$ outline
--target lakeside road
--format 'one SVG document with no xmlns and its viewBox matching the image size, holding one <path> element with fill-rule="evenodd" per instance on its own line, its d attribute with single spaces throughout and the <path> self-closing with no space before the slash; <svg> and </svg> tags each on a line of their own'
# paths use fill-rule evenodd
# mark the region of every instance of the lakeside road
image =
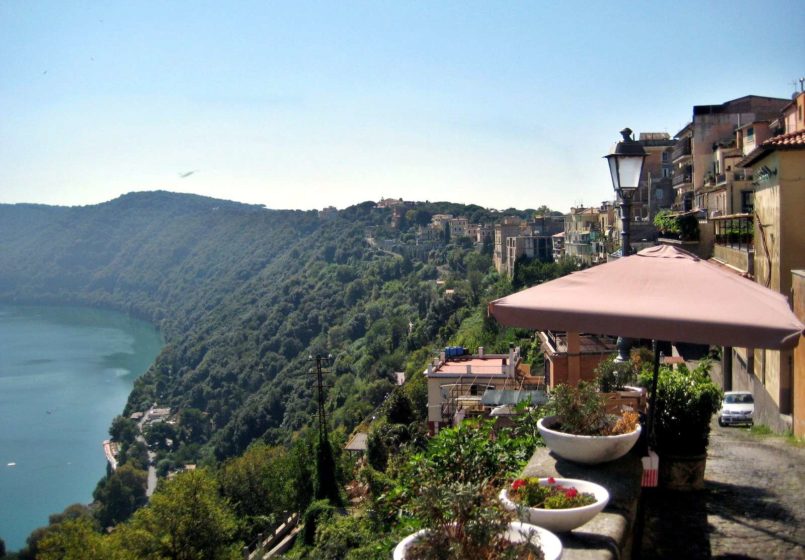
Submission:
<svg viewBox="0 0 805 560">
<path fill-rule="evenodd" d="M 794 445 L 783 438 L 768 436 L 753 436 L 746 428 L 720 427 L 713 420 L 705 477 L 705 488 L 702 492 L 676 493 L 657 490 L 647 492 L 644 502 L 645 512 L 642 546 L 635 544 L 635 557 L 645 559 L 687 558 L 692 559 L 726 558 L 745 559 L 805 559 L 805 447 Z"/>
</svg>

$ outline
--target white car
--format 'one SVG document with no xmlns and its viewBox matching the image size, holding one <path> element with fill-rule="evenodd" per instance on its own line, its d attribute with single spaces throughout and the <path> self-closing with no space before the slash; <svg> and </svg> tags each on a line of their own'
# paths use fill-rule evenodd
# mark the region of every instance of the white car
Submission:
<svg viewBox="0 0 805 560">
<path fill-rule="evenodd" d="M 720 412 L 718 421 L 720 426 L 740 424 L 753 425 L 754 401 L 752 394 L 746 391 L 730 391 L 725 393 Z"/>
</svg>

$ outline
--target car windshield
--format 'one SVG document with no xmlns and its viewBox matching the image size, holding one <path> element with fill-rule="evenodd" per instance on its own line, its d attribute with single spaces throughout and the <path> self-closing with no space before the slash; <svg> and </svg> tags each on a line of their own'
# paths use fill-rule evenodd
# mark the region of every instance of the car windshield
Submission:
<svg viewBox="0 0 805 560">
<path fill-rule="evenodd" d="M 753 398 L 751 394 L 734 394 L 730 395 L 726 395 L 724 401 L 727 404 L 748 404 L 753 403 Z"/>
</svg>

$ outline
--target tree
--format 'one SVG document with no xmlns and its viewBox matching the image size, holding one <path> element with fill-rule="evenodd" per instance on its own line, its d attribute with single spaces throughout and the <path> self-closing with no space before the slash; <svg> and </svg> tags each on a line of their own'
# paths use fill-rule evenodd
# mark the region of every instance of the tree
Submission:
<svg viewBox="0 0 805 560">
<path fill-rule="evenodd" d="M 91 521 L 87 518 L 79 518 L 66 521 L 45 535 L 39 543 L 37 560 L 111 560 L 124 557 L 122 551 L 114 551 L 111 545 L 112 543 L 105 540 L 102 535 L 95 531 Z"/>
<path fill-rule="evenodd" d="M 233 557 L 236 547 L 232 540 L 237 525 L 235 517 L 224 498 L 220 497 L 215 479 L 204 469 L 183 472 L 164 484 L 152 497 L 148 506 L 136 512 L 131 521 L 119 527 L 114 534 L 124 548 L 133 552 L 137 558 L 169 558 L 175 560 L 215 560 Z"/>
<path fill-rule="evenodd" d="M 22 560 L 33 560 L 39 557 L 40 545 L 43 540 L 54 531 L 58 530 L 61 525 L 69 521 L 86 520 L 92 525 L 94 522 L 90 508 L 82 504 L 72 504 L 66 508 L 60 513 L 56 513 L 49 516 L 49 525 L 44 527 L 40 527 L 31 532 L 26 541 L 26 546 L 18 553 L 18 557 Z"/>
<path fill-rule="evenodd" d="M 217 475 L 223 495 L 229 499 L 236 514 L 246 523 L 249 534 L 254 534 L 276 523 L 282 515 L 294 509 L 294 488 L 296 475 L 291 454 L 284 447 L 270 447 L 260 442 L 249 448 L 242 456 L 231 460 L 222 466 Z"/>
<path fill-rule="evenodd" d="M 157 422 L 149 425 L 144 432 L 144 436 L 149 446 L 153 449 L 158 449 L 169 450 L 175 446 L 177 438 L 176 428 L 166 422 Z"/>
<path fill-rule="evenodd" d="M 407 425 L 416 420 L 413 410 L 411 402 L 407 395 L 401 391 L 397 390 L 392 392 L 389 396 L 386 402 L 386 415 L 390 423 Z"/>
<path fill-rule="evenodd" d="M 137 423 L 132 419 L 121 416 L 114 417 L 114 419 L 109 430 L 111 437 L 116 441 L 121 442 L 132 443 L 138 433 Z"/>
<path fill-rule="evenodd" d="M 194 408 L 186 408 L 181 411 L 179 421 L 181 440 L 192 443 L 202 443 L 207 440 L 210 425 L 209 421 L 201 410 Z"/>
<path fill-rule="evenodd" d="M 342 502 L 337 481 L 336 464 L 331 443 L 325 434 L 320 434 L 316 448 L 316 477 L 314 487 L 314 497 L 318 500 L 326 499 L 335 506 L 341 506 Z"/>
<path fill-rule="evenodd" d="M 96 514 L 99 521 L 103 527 L 113 526 L 127 519 L 140 507 L 146 503 L 147 473 L 129 464 L 121 466 L 108 477 L 100 482 L 94 493 L 94 497 L 101 505 Z"/>
</svg>

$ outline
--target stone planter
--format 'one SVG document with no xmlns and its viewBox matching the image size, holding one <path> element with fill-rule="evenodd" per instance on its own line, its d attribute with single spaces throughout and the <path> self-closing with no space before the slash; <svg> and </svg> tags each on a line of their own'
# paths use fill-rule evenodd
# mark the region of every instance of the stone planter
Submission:
<svg viewBox="0 0 805 560">
<path fill-rule="evenodd" d="M 663 488 L 676 491 L 695 491 L 704 489 L 704 478 L 706 463 L 706 454 L 691 456 L 667 455 L 660 456 L 659 467 L 659 485 Z"/>
<path fill-rule="evenodd" d="M 532 542 L 538 542 L 543 552 L 545 560 L 559 560 L 562 555 L 562 545 L 558 537 L 546 529 L 525 523 L 515 521 L 509 524 L 509 528 L 505 536 L 511 542 L 524 542 L 534 539 Z M 393 552 L 393 560 L 407 560 L 406 555 L 409 547 L 426 533 L 429 529 L 423 529 L 408 536 L 398 543 Z"/>
<path fill-rule="evenodd" d="M 501 491 L 499 497 L 505 508 L 509 510 L 517 510 L 520 518 L 524 521 L 555 532 L 566 532 L 577 528 L 589 521 L 604 509 L 609 500 L 609 493 L 605 488 L 592 482 L 576 479 L 555 478 L 555 484 L 576 489 L 581 493 L 590 493 L 595 496 L 596 502 L 586 506 L 562 509 L 545 509 L 520 505 L 509 499 L 507 488 Z M 540 478 L 540 485 L 544 486 L 549 484 L 547 478 Z"/>
<path fill-rule="evenodd" d="M 589 436 L 569 434 L 549 428 L 556 424 L 556 417 L 547 417 L 539 420 L 538 427 L 547 447 L 554 453 L 564 459 L 583 464 L 596 464 L 612 461 L 620 458 L 627 454 L 638 440 L 642 429 L 639 424 L 634 432 L 619 435 L 607 436 Z"/>
</svg>

